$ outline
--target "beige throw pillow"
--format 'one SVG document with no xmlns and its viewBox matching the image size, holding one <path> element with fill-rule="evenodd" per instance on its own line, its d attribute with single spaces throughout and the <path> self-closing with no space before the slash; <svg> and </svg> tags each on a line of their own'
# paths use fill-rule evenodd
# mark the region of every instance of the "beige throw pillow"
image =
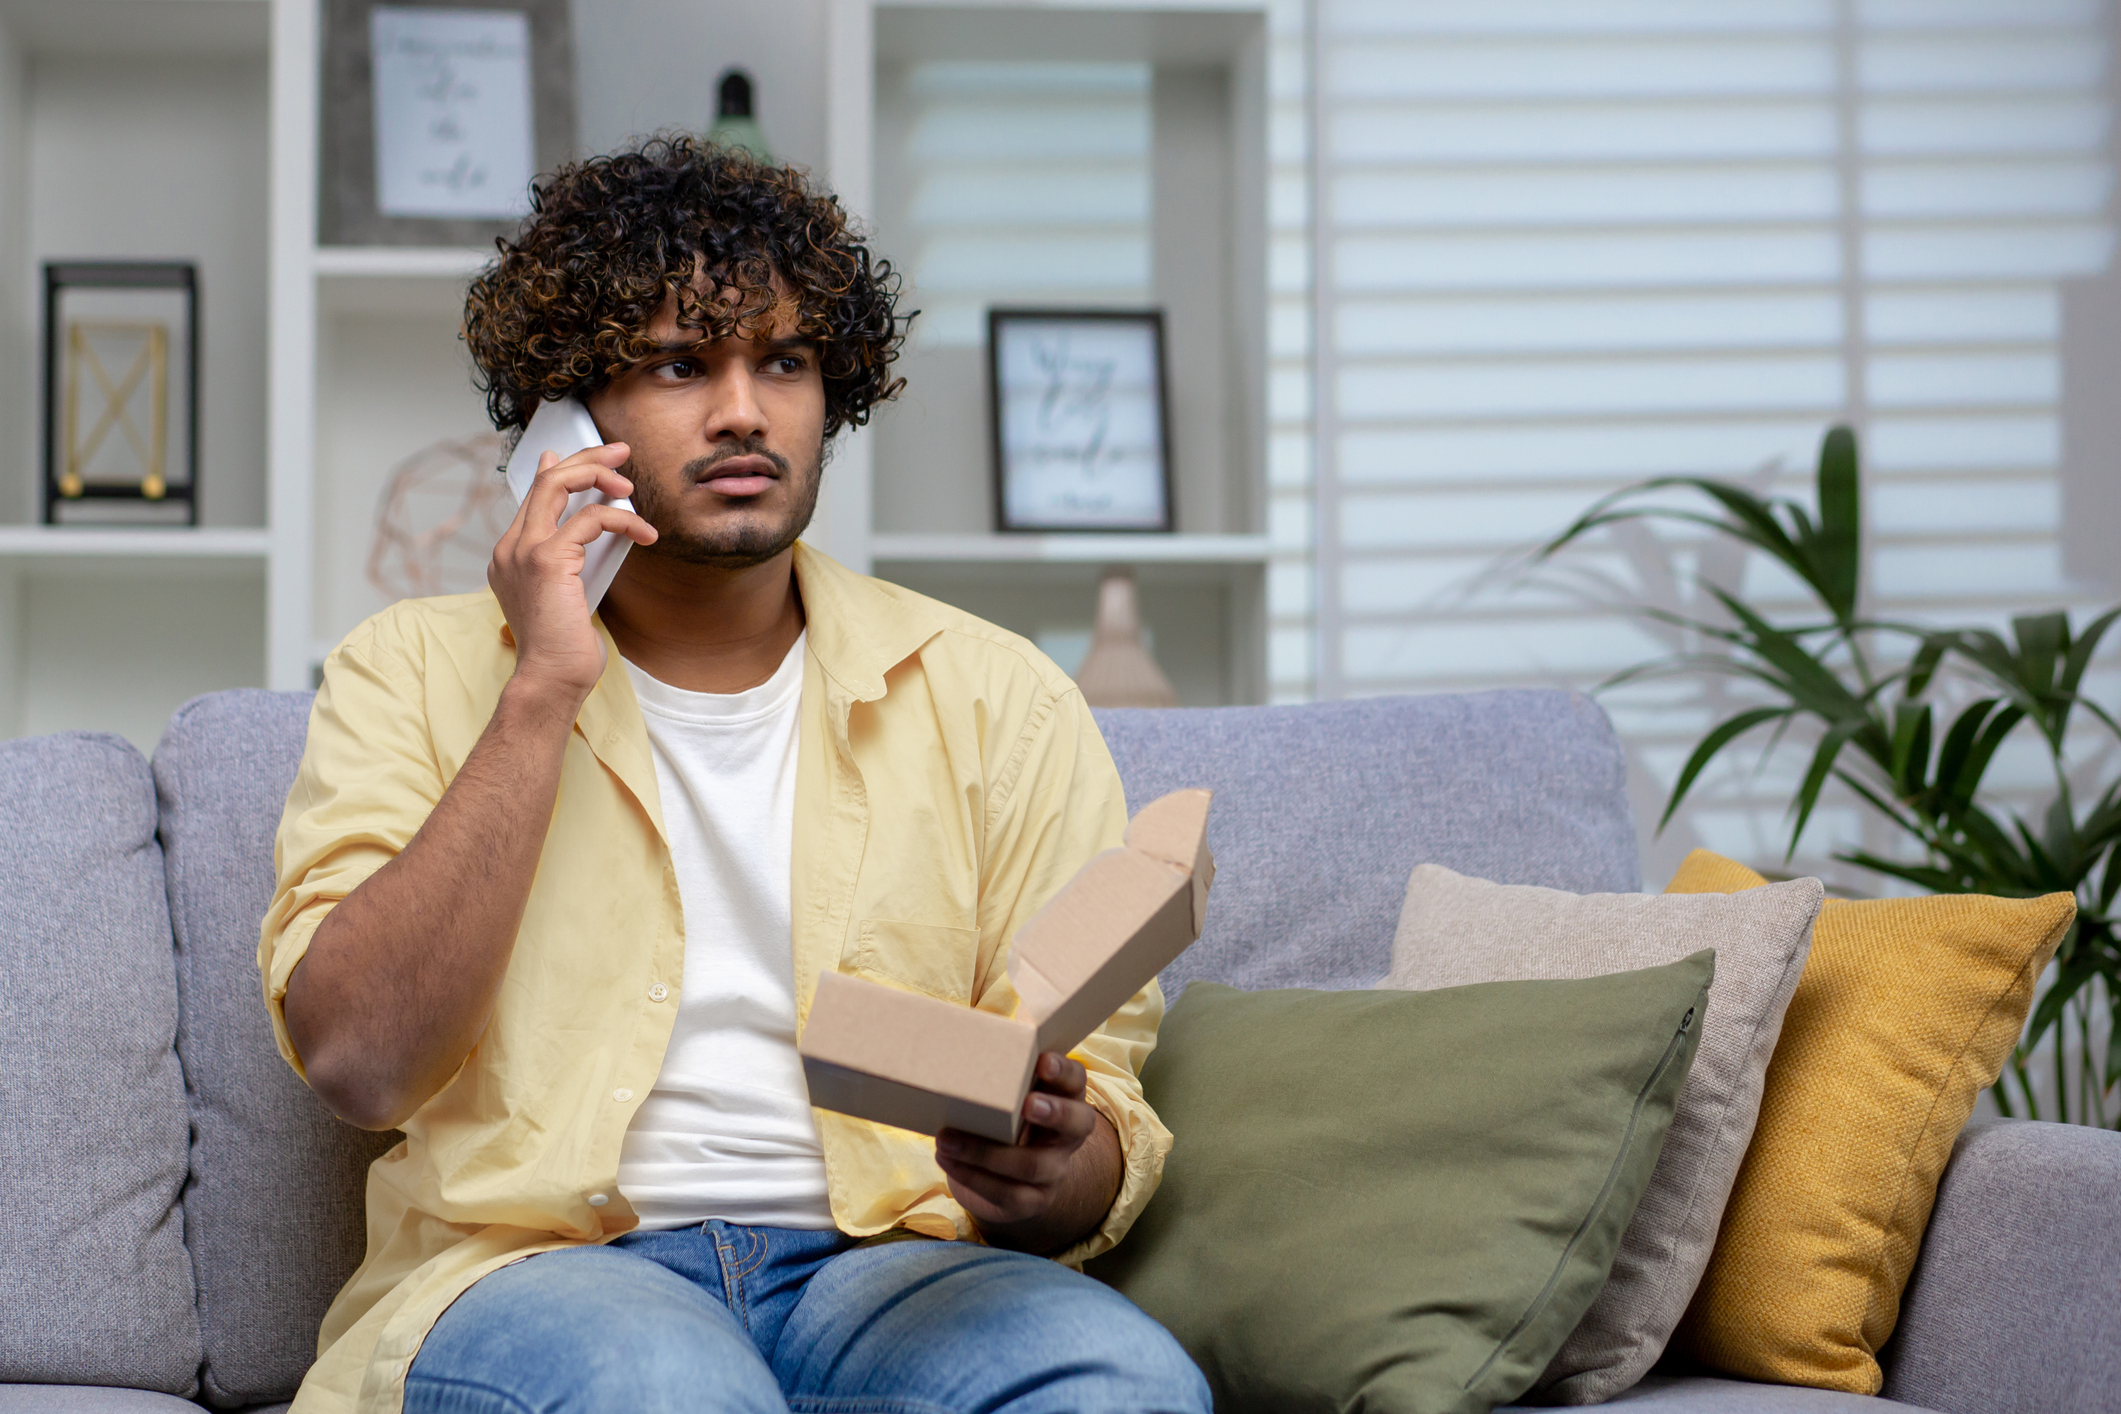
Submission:
<svg viewBox="0 0 2121 1414">
<path fill-rule="evenodd" d="M 1497 885 L 1424 863 L 1412 873 L 1384 987 L 1424 991 L 1491 981 L 1586 978 L 1671 963 L 1705 949 L 1715 949 L 1716 966 L 1697 1054 L 1655 1170 L 1623 1238 L 1606 1286 L 1534 1387 L 1543 1399 L 1569 1404 L 1600 1404 L 1636 1384 L 1661 1355 L 1708 1265 L 1725 1206 L 1758 1118 L 1765 1074 L 1808 952 L 1823 889 L 1817 879 L 1796 880 L 1730 895 L 1576 895 L 1539 887 Z"/>
</svg>

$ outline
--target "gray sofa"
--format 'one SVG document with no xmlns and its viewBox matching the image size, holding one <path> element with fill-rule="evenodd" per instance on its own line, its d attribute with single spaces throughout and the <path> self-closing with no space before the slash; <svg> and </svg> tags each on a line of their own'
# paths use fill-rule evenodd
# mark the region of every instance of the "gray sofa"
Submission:
<svg viewBox="0 0 2121 1414">
<path fill-rule="evenodd" d="M 306 729 L 307 696 L 233 691 L 198 699 L 176 713 L 151 765 L 120 738 L 79 733 L 0 744 L 0 1319 L 0 1414 L 281 1407 L 311 1359 L 320 1316 L 361 1253 L 362 1171 L 390 1140 L 338 1124 L 278 1060 L 260 1003 L 253 952 L 272 877 L 271 838 Z M 1477 876 L 1588 891 L 1641 887 L 1619 753 L 1603 715 L 1585 700 L 1551 693 L 1496 693 L 1299 707 L 1101 714 L 1132 800 L 1189 784 L 1218 789 L 1211 836 L 1221 869 L 1208 935 L 1165 978 L 1174 995 L 1196 976 L 1244 986 L 1367 987 L 1383 973 L 1407 871 L 1425 859 Z M 1892 1347 L 1885 1400 L 1661 1374 L 1620 1401 L 1671 1411 L 1825 1411 L 1920 1407 L 1962 1414 L 2121 1410 L 2121 1135 L 2046 1125 L 1992 1122 L 1961 1138 Z"/>
</svg>

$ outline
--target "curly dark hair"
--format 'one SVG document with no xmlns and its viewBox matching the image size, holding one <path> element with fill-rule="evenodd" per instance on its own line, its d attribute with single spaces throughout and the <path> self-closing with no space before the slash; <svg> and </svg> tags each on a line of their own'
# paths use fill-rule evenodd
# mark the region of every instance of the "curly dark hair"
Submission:
<svg viewBox="0 0 2121 1414">
<path fill-rule="evenodd" d="M 825 437 L 866 422 L 874 406 L 897 395 L 905 380 L 890 376 L 912 316 L 897 313 L 900 279 L 888 261 L 873 257 L 860 231 L 835 196 L 812 189 L 803 172 L 681 134 L 662 134 L 624 151 L 567 164 L 532 187 L 532 214 L 514 240 L 497 239 L 498 258 L 472 280 L 463 328 L 493 423 L 504 432 L 524 427 L 542 399 L 591 394 L 659 349 L 647 329 L 667 299 L 676 296 L 679 326 L 707 340 L 754 335 L 770 323 L 776 302 L 775 280 L 797 305 L 797 335 L 817 341 L 826 402 Z"/>
</svg>

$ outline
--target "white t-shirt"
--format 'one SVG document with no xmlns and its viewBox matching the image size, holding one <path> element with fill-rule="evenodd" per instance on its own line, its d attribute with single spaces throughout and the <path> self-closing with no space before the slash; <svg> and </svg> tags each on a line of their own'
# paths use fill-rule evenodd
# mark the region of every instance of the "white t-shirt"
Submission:
<svg viewBox="0 0 2121 1414">
<path fill-rule="evenodd" d="M 626 663 L 645 720 L 681 899 L 686 938 L 684 970 L 674 1031 L 655 1088 L 636 1113 L 622 1145 L 617 1184 L 647 1229 L 679 1228 L 716 1218 L 735 1223 L 810 1229 L 833 1228 L 822 1152 L 797 1051 L 790 903 L 791 866 L 800 700 L 806 636 L 800 636 L 773 678 L 756 688 L 737 694 L 702 694 L 673 687 Z"/>
</svg>

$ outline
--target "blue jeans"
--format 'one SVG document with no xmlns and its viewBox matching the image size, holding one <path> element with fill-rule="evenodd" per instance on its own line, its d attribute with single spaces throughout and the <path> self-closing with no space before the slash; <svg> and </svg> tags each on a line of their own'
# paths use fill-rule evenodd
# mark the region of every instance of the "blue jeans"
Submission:
<svg viewBox="0 0 2121 1414">
<path fill-rule="evenodd" d="M 1210 1414 L 1206 1382 L 1170 1334 L 1132 1304 L 1093 1280 L 1043 1259 L 971 1244 L 897 1235 L 861 1243 L 838 1233 L 734 1226 L 715 1221 L 694 1229 L 626 1234 L 609 1245 L 543 1253 L 492 1273 L 470 1288 L 438 1319 L 414 1361 L 406 1385 L 405 1414 L 968 1414 L 975 1411 L 1015 1414 Z"/>
</svg>

